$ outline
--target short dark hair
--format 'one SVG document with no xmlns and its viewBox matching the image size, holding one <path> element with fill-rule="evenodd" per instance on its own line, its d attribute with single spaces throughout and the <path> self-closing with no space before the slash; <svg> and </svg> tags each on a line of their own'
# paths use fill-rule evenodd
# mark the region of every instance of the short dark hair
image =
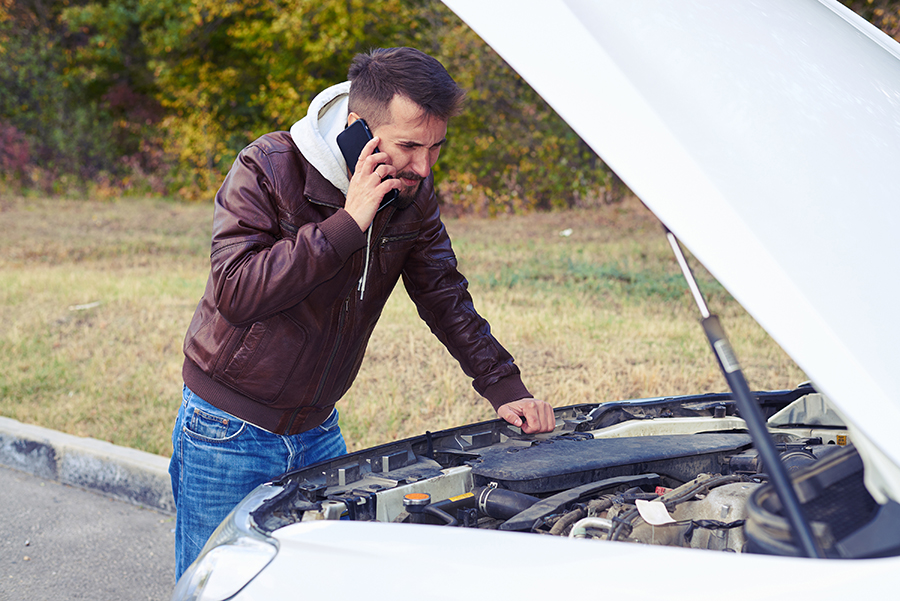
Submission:
<svg viewBox="0 0 900 601">
<path fill-rule="evenodd" d="M 364 118 L 373 129 L 389 120 L 389 104 L 395 95 L 401 95 L 412 101 L 423 109 L 423 119 L 435 117 L 445 121 L 458 114 L 465 96 L 465 91 L 459 87 L 438 60 L 414 48 L 400 47 L 374 49 L 367 53 L 359 54 L 353 59 L 348 75 L 351 85 L 349 96 L 349 110 Z"/>
</svg>

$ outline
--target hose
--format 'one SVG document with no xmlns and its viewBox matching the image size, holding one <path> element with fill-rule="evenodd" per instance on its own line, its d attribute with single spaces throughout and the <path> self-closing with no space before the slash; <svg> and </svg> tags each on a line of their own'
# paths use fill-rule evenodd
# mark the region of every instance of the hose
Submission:
<svg viewBox="0 0 900 601">
<path fill-rule="evenodd" d="M 717 475 L 694 483 L 687 483 L 663 496 L 660 500 L 665 504 L 668 511 L 672 512 L 678 504 L 689 500 L 701 493 L 722 485 L 747 480 L 742 475 Z M 624 534 L 625 527 L 632 528 L 632 521 L 639 515 L 639 511 L 635 508 L 626 513 L 620 518 L 614 519 L 617 523 L 608 536 L 608 540 L 616 540 Z"/>
<path fill-rule="evenodd" d="M 434 505 L 429 505 L 424 508 L 423 513 L 431 515 L 443 521 L 445 526 L 454 527 L 458 525 L 458 521 L 449 514 L 438 507 Z"/>
<path fill-rule="evenodd" d="M 585 535 L 588 528 L 601 528 L 609 531 L 613 529 L 613 524 L 611 520 L 605 518 L 595 517 L 587 517 L 576 522 L 569 535 L 569 538 L 584 538 Z"/>
<path fill-rule="evenodd" d="M 565 514 L 553 525 L 549 531 L 551 535 L 561 535 L 570 526 L 574 524 L 586 516 L 586 512 L 583 507 L 579 507 L 574 510 L 570 511 Z"/>
<path fill-rule="evenodd" d="M 523 493 L 491 487 L 484 487 L 477 491 L 477 508 L 484 514 L 495 519 L 508 520 L 538 502 L 540 499 Z"/>
</svg>

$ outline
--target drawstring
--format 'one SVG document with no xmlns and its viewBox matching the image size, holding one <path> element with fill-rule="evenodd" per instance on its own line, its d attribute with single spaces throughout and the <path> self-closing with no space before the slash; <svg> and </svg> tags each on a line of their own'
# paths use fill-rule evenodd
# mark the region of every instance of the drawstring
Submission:
<svg viewBox="0 0 900 601">
<path fill-rule="evenodd" d="M 359 298 L 362 302 L 365 293 L 367 276 L 368 276 L 371 245 L 371 240 L 372 226 L 371 223 L 367 231 L 367 235 L 366 250 L 364 270 L 358 284 L 358 290 L 360 294 Z"/>
<path fill-rule="evenodd" d="M 359 298 L 362 302 L 364 296 L 369 269 L 370 256 L 371 250 L 371 241 L 372 229 L 374 225 L 374 219 L 367 229 L 366 252 L 364 270 L 358 284 L 358 290 L 360 294 Z M 376 212 L 376 214 L 389 205 L 394 200 L 392 199 L 380 205 Z M 389 215 L 388 220 L 391 219 Z"/>
</svg>

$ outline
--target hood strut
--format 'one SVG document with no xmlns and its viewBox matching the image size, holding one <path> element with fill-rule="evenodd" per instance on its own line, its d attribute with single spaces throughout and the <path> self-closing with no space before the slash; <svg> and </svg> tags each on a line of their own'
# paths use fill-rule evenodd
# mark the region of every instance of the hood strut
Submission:
<svg viewBox="0 0 900 601">
<path fill-rule="evenodd" d="M 780 459 L 774 443 L 769 434 L 762 412 L 749 388 L 733 350 L 719 321 L 718 316 L 711 314 L 676 237 L 666 227 L 666 235 L 702 316 L 701 323 L 719 363 L 724 376 L 733 394 L 741 416 L 746 422 L 748 429 L 781 502 L 792 529 L 795 540 L 809 558 L 821 558 L 826 557 L 815 539 L 784 465 Z"/>
</svg>

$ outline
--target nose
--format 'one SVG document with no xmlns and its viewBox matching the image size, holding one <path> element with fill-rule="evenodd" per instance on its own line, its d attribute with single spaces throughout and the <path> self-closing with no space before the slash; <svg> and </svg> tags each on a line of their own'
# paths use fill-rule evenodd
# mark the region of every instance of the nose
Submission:
<svg viewBox="0 0 900 601">
<path fill-rule="evenodd" d="M 414 153 L 410 165 L 411 170 L 424 179 L 429 175 L 431 167 L 433 166 L 428 148 L 419 148 Z"/>
</svg>

